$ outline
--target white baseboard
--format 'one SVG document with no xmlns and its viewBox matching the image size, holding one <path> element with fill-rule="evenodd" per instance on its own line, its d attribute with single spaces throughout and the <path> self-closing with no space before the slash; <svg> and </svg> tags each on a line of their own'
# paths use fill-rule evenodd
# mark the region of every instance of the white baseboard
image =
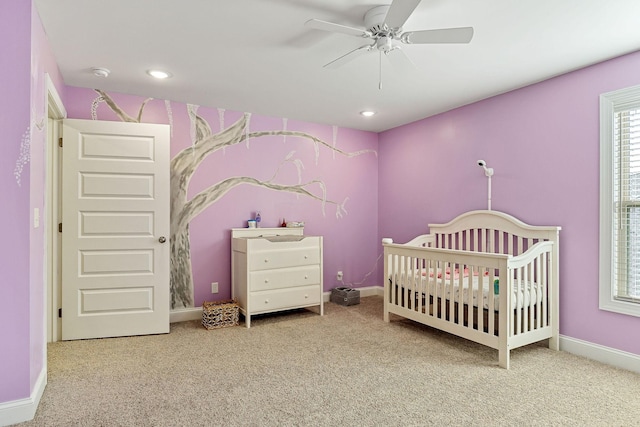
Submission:
<svg viewBox="0 0 640 427">
<path fill-rule="evenodd" d="M 560 349 L 563 351 L 607 364 L 616 367 L 638 373 L 640 373 L 640 356 L 635 354 L 577 339 L 561 335 L 560 338 Z M 384 295 L 384 286 L 370 286 L 372 287 L 359 288 L 361 297 L 374 296 L 380 296 Z M 324 293 L 323 297 L 325 302 L 330 300 L 331 291 Z"/>
<path fill-rule="evenodd" d="M 41 371 L 30 397 L 8 402 L 0 403 L 0 426 L 7 426 L 32 420 L 35 416 L 37 408 L 47 383 L 46 370 L 45 366 Z"/>
<path fill-rule="evenodd" d="M 381 286 L 372 286 L 368 287 L 355 288 L 360 291 L 360 297 L 377 296 L 382 296 L 384 292 L 384 288 Z M 324 302 L 330 301 L 331 290 L 323 293 L 323 298 Z"/>
<path fill-rule="evenodd" d="M 174 310 L 170 311 L 170 323 L 183 322 L 185 321 L 198 320 L 202 319 L 202 307 L 192 307 L 194 308 L 189 308 Z"/>
<path fill-rule="evenodd" d="M 560 349 L 569 353 L 584 357 L 623 369 L 635 372 L 640 374 L 640 356 L 634 354 L 573 338 L 560 335 Z"/>
<path fill-rule="evenodd" d="M 196 307 L 192 308 L 188 308 L 173 310 L 170 313 L 170 323 L 182 322 L 185 321 L 200 320 L 202 317 L 202 307 Z M 373 286 L 369 287 L 356 288 L 360 291 L 360 297 L 375 296 L 379 296 L 383 295 L 383 287 L 379 286 Z M 323 292 L 323 300 L 327 303 L 330 299 L 331 291 Z"/>
<path fill-rule="evenodd" d="M 630 353 L 607 347 L 577 339 L 561 335 L 560 338 L 560 350 L 594 360 L 620 368 L 635 372 L 640 373 L 640 356 Z M 172 323 L 185 321 L 198 320 L 202 318 L 202 307 L 196 307 L 171 311 L 170 316 L 170 322 Z M 357 288 L 360 292 L 360 297 L 377 296 L 382 296 L 384 292 L 384 286 L 372 286 L 368 287 Z M 323 293 L 323 300 L 326 302 L 330 301 L 331 290 Z M 2 415 L 2 405 L 0 405 L 0 415 Z"/>
</svg>

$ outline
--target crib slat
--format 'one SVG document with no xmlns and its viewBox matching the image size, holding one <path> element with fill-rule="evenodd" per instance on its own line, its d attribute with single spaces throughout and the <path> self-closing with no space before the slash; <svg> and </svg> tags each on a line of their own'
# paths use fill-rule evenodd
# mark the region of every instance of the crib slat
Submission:
<svg viewBox="0 0 640 427">
<path fill-rule="evenodd" d="M 507 310 L 507 314 L 508 320 L 509 330 L 505 331 L 500 331 L 500 335 L 505 334 L 509 337 L 515 334 L 515 313 L 512 307 L 514 303 L 513 298 L 513 289 L 515 289 L 517 285 L 516 282 L 516 273 L 515 269 L 511 270 L 509 279 L 511 286 L 504 291 L 512 295 L 507 295 L 507 302 L 511 298 L 511 307 L 502 307 L 502 304 L 500 308 Z M 501 302 L 505 300 L 502 297 Z"/>
<path fill-rule="evenodd" d="M 416 308 L 418 312 L 422 313 L 423 299 L 424 291 L 425 287 L 424 282 L 425 284 L 425 277 L 424 271 L 428 276 L 428 270 L 425 270 L 425 266 L 426 260 L 422 257 L 419 261 L 419 273 L 416 280 L 418 284 L 416 293 L 415 297 L 417 300 Z"/>
<path fill-rule="evenodd" d="M 446 314 L 446 270 L 448 266 L 448 262 L 444 261 L 442 264 L 440 287 L 439 292 L 440 300 L 439 304 L 440 308 L 438 317 L 445 318 Z"/>
<path fill-rule="evenodd" d="M 405 285 L 403 287 L 403 297 L 401 303 L 403 307 L 408 308 L 409 295 L 410 291 L 409 289 L 410 285 L 411 275 L 413 275 L 413 271 L 411 267 L 410 256 L 406 256 L 404 259 L 404 270 L 406 273 Z"/>
<path fill-rule="evenodd" d="M 543 285 L 542 268 L 542 264 L 544 261 L 544 254 L 540 254 L 537 258 L 536 271 L 536 303 L 535 307 L 536 319 L 536 328 L 539 329 L 542 327 L 541 313 L 542 305 L 542 300 L 541 295 Z"/>
<path fill-rule="evenodd" d="M 427 259 L 427 265 L 425 265 L 427 272 L 425 288 L 424 292 L 425 298 L 424 305 L 425 303 L 425 312 L 429 317 L 431 314 L 433 309 L 433 305 L 430 300 L 430 299 L 433 294 L 433 282 L 434 278 L 431 275 L 432 271 L 435 277 L 436 267 L 432 259 Z"/>
<path fill-rule="evenodd" d="M 513 255 L 518 255 L 523 253 L 523 238 L 519 236 L 517 238 L 517 253 Z"/>
<path fill-rule="evenodd" d="M 542 326 L 544 327 L 548 326 L 549 322 L 547 307 L 548 307 L 547 297 L 547 293 L 549 289 L 550 284 L 554 283 L 551 277 L 552 271 L 549 267 L 550 260 L 548 254 L 545 254 L 544 257 L 545 261 L 542 267 L 542 276 L 544 280 L 542 287 Z"/>
<path fill-rule="evenodd" d="M 468 300 L 467 321 L 467 325 L 469 328 L 473 328 L 474 320 L 475 320 L 473 306 L 474 308 L 473 298 L 474 292 L 473 287 L 470 287 L 468 291 Z M 484 267 L 479 267 L 478 274 L 481 279 L 484 275 Z"/>
<path fill-rule="evenodd" d="M 440 288 L 438 291 L 440 297 L 439 306 L 440 308 L 438 317 L 442 319 L 446 316 L 447 310 L 447 299 L 446 295 L 447 277 L 446 273 L 448 265 L 447 261 L 442 261 L 442 280 L 440 280 Z"/>
<path fill-rule="evenodd" d="M 404 300 L 404 304 L 405 308 L 411 309 L 412 303 L 412 296 L 414 285 L 413 285 L 416 272 L 416 268 L 414 258 L 408 256 L 406 260 L 407 266 L 408 267 L 407 274 L 407 280 L 404 293 L 405 297 Z"/>
<path fill-rule="evenodd" d="M 392 277 L 391 293 L 392 291 L 391 297 L 391 301 L 392 305 L 397 305 L 397 295 L 400 291 L 398 287 L 400 284 L 401 279 L 400 272 L 398 267 L 399 265 L 399 256 L 394 254 L 392 261 L 393 266 L 392 267 L 392 272 L 391 279 Z"/>
<path fill-rule="evenodd" d="M 448 291 L 449 289 L 447 300 L 449 301 L 448 308 L 448 317 L 450 322 L 454 322 L 455 304 L 454 305 L 455 297 L 455 285 L 454 287 L 455 279 L 455 274 L 456 264 L 450 264 L 449 268 L 450 274 L 448 278 Z M 447 295 L 446 290 L 444 295 Z"/>
<path fill-rule="evenodd" d="M 495 326 L 495 288 L 494 286 L 495 280 L 499 278 L 493 274 L 489 278 L 488 303 L 488 333 L 494 336 Z M 501 283 L 498 283 L 499 288 Z M 506 284 L 502 284 L 503 287 Z"/>
<path fill-rule="evenodd" d="M 529 266 L 532 264 L 529 264 L 523 267 L 523 283 L 521 288 L 522 298 L 522 311 L 523 323 L 522 332 L 525 332 L 529 330 L 529 318 L 527 312 L 527 307 L 526 302 L 528 290 L 527 289 L 529 281 Z"/>
<path fill-rule="evenodd" d="M 471 282 L 468 281 L 473 277 L 473 266 L 468 266 L 461 266 L 460 281 L 458 291 L 458 304 L 457 317 L 459 325 L 464 325 L 464 308 L 465 304 L 464 299 L 464 281 L 467 280 L 467 289 L 471 289 Z M 464 267 L 466 267 L 468 274 L 465 278 L 464 271 Z"/>
<path fill-rule="evenodd" d="M 516 295 L 515 308 L 515 314 L 516 312 L 515 321 L 515 330 L 514 334 L 519 334 L 522 332 L 521 327 L 521 312 L 518 308 L 520 305 L 520 292 L 521 286 L 522 268 L 520 267 L 516 269 L 516 279 L 514 282 L 515 287 L 514 290 Z"/>
<path fill-rule="evenodd" d="M 478 330 L 482 332 L 484 329 L 484 276 L 478 276 L 478 288 L 476 291 L 476 299 L 478 308 L 477 313 L 478 311 Z M 469 286 L 470 293 L 473 293 L 473 288 Z M 473 301 L 471 306 L 469 307 L 473 307 Z M 491 289 L 488 290 L 491 292 Z M 487 276 L 487 280 L 489 279 Z"/>
<path fill-rule="evenodd" d="M 514 324 L 513 334 L 515 335 L 519 333 L 519 310 L 518 312 L 517 307 L 519 296 L 519 269 L 514 269 L 514 275 L 513 287 L 514 295 L 513 300 L 514 298 L 512 310 L 510 310 L 514 312 Z"/>
</svg>

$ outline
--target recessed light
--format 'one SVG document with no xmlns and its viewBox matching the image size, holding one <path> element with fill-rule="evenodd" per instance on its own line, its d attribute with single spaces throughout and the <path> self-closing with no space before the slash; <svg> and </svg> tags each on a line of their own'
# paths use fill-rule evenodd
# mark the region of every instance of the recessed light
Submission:
<svg viewBox="0 0 640 427">
<path fill-rule="evenodd" d="M 147 73 L 148 74 L 153 77 L 157 79 L 165 79 L 171 77 L 171 73 L 165 71 L 159 70 L 148 70 Z"/>
<path fill-rule="evenodd" d="M 93 67 L 91 70 L 94 75 L 98 77 L 103 77 L 105 78 L 109 76 L 110 72 L 110 70 L 105 68 L 99 67 Z"/>
<path fill-rule="evenodd" d="M 364 110 L 366 111 L 361 111 L 360 114 L 365 117 L 370 117 L 376 114 L 376 112 L 374 111 Z"/>
</svg>

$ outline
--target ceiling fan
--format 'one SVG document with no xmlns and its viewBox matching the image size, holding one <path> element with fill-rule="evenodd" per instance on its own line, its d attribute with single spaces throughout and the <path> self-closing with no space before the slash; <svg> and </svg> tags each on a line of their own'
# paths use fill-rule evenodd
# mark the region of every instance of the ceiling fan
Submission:
<svg viewBox="0 0 640 427">
<path fill-rule="evenodd" d="M 369 39 L 369 43 L 352 50 L 324 65 L 325 68 L 334 68 L 342 65 L 365 53 L 377 50 L 382 58 L 382 53 L 387 55 L 394 50 L 403 53 L 399 44 L 428 44 L 451 43 L 470 43 L 474 32 L 473 27 L 463 27 L 403 32 L 402 27 L 422 0 L 394 0 L 391 5 L 379 6 L 370 9 L 364 16 L 364 28 L 357 28 L 316 19 L 310 19 L 304 24 L 308 27 L 321 30 L 340 33 Z M 404 55 L 397 55 L 410 63 L 411 61 Z"/>
</svg>

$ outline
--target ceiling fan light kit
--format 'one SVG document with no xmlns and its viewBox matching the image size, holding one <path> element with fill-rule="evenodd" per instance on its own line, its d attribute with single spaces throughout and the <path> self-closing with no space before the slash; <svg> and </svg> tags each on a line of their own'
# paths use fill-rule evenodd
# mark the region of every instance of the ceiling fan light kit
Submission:
<svg viewBox="0 0 640 427">
<path fill-rule="evenodd" d="M 465 27 L 402 32 L 403 26 L 420 2 L 420 0 L 394 0 L 391 5 L 377 6 L 366 12 L 363 20 L 365 28 L 357 28 L 311 18 L 304 24 L 308 27 L 325 31 L 334 32 L 370 39 L 370 43 L 354 49 L 324 65 L 325 68 L 333 68 L 343 65 L 361 54 L 375 50 L 388 55 L 392 51 L 397 50 L 404 56 L 399 44 L 438 44 L 469 43 L 473 37 L 474 31 L 472 27 Z M 410 63 L 410 59 L 404 62 Z"/>
</svg>

